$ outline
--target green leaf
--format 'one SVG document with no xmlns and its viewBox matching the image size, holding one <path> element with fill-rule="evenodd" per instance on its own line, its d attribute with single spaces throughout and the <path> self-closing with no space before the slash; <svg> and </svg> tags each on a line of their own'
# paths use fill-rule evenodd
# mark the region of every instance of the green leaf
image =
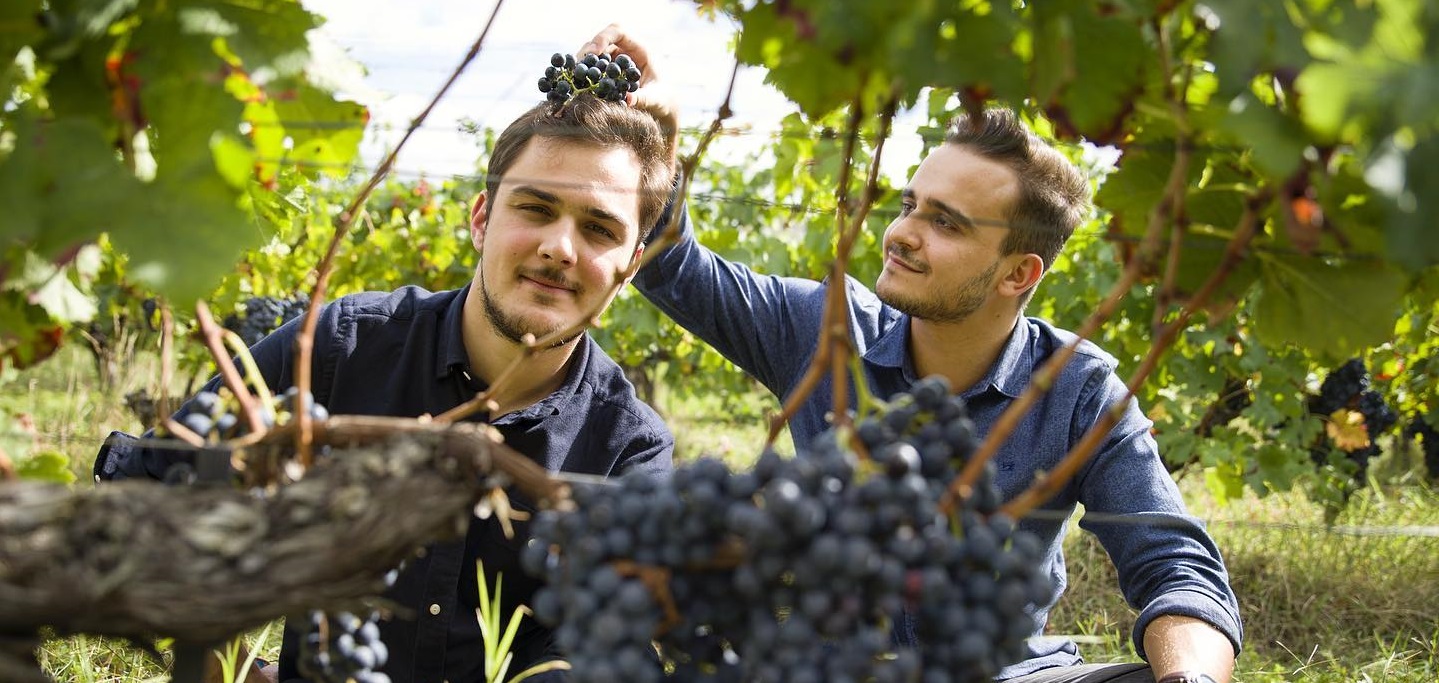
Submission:
<svg viewBox="0 0 1439 683">
<path fill-rule="evenodd" d="M 7 67 L 22 47 L 35 43 L 43 35 L 40 24 L 35 19 L 41 8 L 41 0 L 10 0 L 0 4 L 0 67 Z"/>
<path fill-rule="evenodd" d="M 21 115 L 14 123 L 15 148 L 0 164 L 0 206 L 5 206 L 6 218 L 0 224 L 0 238 L 7 242 L 30 243 L 35 251 L 46 258 L 52 258 L 78 244 L 91 241 L 103 231 L 126 225 L 126 217 L 141 195 L 140 183 L 117 163 L 112 147 L 96 124 L 89 119 L 64 119 L 43 123 Z"/>
<path fill-rule="evenodd" d="M 293 122 L 284 129 L 293 143 L 287 155 L 292 161 L 304 165 L 312 165 L 335 176 L 344 176 L 357 157 L 368 118 L 368 110 L 360 104 L 336 100 L 334 95 L 302 82 L 287 82 L 269 90 L 278 122 Z"/>
<path fill-rule="evenodd" d="M 1143 91 L 1145 72 L 1153 57 L 1141 33 L 1139 24 L 1132 19 L 1118 16 L 1101 16 L 1095 3 L 1066 0 L 1034 4 L 1036 21 L 1035 58 L 1035 90 L 1049 115 L 1062 130 L 1094 140 L 1113 140 L 1118 138 L 1132 101 Z"/>
<path fill-rule="evenodd" d="M 15 464 L 16 472 L 21 479 L 52 482 L 62 484 L 70 484 L 76 480 L 76 475 L 70 470 L 70 460 L 68 456 L 60 452 L 52 450 L 46 450 L 35 453 L 27 458 L 20 458 Z"/>
<path fill-rule="evenodd" d="M 180 308 L 187 308 L 211 291 L 234 266 L 243 249 L 258 247 L 266 237 L 238 207 L 238 192 L 212 167 L 187 178 L 162 178 L 153 183 L 145 194 L 144 220 L 133 220 L 124 232 L 117 231 L 111 236 L 116 248 L 129 256 L 129 275 L 136 281 L 167 297 Z"/>
<path fill-rule="evenodd" d="M 1297 73 L 1309 63 L 1310 58 L 1303 44 L 1302 30 L 1289 18 L 1284 0 L 1205 0 L 1204 7 L 1218 22 L 1218 28 L 1214 32 L 1208 54 L 1219 80 L 1219 94 L 1223 100 L 1231 99 L 1246 89 L 1254 76 L 1280 69 L 1290 69 Z"/>
<path fill-rule="evenodd" d="M 1221 506 L 1231 501 L 1242 497 L 1244 489 L 1244 480 L 1242 466 L 1239 462 L 1222 462 L 1211 467 L 1207 467 L 1204 472 L 1206 488 Z"/>
<path fill-rule="evenodd" d="M 1250 92 L 1245 92 L 1230 101 L 1227 113 L 1220 121 L 1220 126 L 1240 144 L 1250 147 L 1254 162 L 1265 174 L 1274 179 L 1283 179 L 1292 175 L 1302 159 L 1304 151 L 1308 145 L 1307 136 L 1299 123 L 1263 103 Z"/>
<path fill-rule="evenodd" d="M 1415 271 L 1439 264 L 1439 233 L 1436 229 L 1435 217 L 1439 215 L 1439 139 L 1431 137 L 1417 144 L 1405 157 L 1405 192 L 1393 206 L 1388 232 L 1390 256 L 1403 266 Z"/>
<path fill-rule="evenodd" d="M 1250 486 L 1257 491 L 1289 491 L 1297 481 L 1309 474 L 1312 470 L 1305 451 L 1283 443 L 1260 443 L 1253 448 L 1255 471 L 1251 476 Z"/>
<path fill-rule="evenodd" d="M 1270 346 L 1293 344 L 1334 360 L 1349 358 L 1365 347 L 1380 344 L 1391 337 L 1407 279 L 1401 271 L 1380 261 L 1348 260 L 1332 264 L 1308 256 L 1263 254 L 1261 260 L 1262 290 L 1256 303 L 1255 326 L 1261 341 Z"/>
</svg>

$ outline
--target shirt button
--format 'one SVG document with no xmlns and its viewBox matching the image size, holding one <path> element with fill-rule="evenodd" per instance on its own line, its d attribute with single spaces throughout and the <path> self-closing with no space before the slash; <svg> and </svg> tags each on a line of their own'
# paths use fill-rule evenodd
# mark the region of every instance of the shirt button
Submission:
<svg viewBox="0 0 1439 683">
<path fill-rule="evenodd" d="M 432 604 L 429 608 L 430 614 L 437 616 L 441 613 L 441 608 L 439 604 Z"/>
</svg>

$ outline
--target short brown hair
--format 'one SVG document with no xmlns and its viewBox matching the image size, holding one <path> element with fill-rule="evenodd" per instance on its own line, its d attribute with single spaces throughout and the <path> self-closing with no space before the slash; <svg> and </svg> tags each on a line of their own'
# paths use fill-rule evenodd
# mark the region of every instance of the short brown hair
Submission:
<svg viewBox="0 0 1439 683">
<path fill-rule="evenodd" d="M 1000 246 L 1001 254 L 1034 253 L 1042 258 L 1047 273 L 1070 236 L 1089 210 L 1090 190 L 1086 177 L 1073 163 L 1020 122 L 1014 111 L 1006 108 L 988 108 L 978 118 L 963 114 L 952 122 L 944 142 L 963 147 L 1013 170 L 1019 181 L 1019 197 L 1004 218 L 1011 229 Z"/>
<path fill-rule="evenodd" d="M 537 137 L 605 148 L 618 147 L 632 151 L 640 161 L 641 171 L 639 194 L 639 241 L 643 241 L 659 218 L 673 186 L 673 179 L 666 142 L 660 126 L 652 116 L 621 103 L 604 101 L 587 94 L 582 94 L 561 105 L 545 102 L 522 114 L 499 135 L 489 160 L 486 178 L 486 191 L 493 201 L 506 172 L 533 138 Z"/>
</svg>

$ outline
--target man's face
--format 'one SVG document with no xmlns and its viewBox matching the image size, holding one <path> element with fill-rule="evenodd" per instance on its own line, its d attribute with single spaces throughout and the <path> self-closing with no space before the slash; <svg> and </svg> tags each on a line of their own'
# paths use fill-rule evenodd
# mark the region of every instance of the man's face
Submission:
<svg viewBox="0 0 1439 683">
<path fill-rule="evenodd" d="M 1011 169 L 960 146 L 945 144 L 934 150 L 918 167 L 904 192 L 901 213 L 886 229 L 883 240 L 885 263 L 876 284 L 876 293 L 888 304 L 918 319 L 940 322 L 960 322 L 994 298 L 996 284 L 1007 264 L 999 249 L 1007 231 L 1004 218 L 1019 195 L 1018 179 Z"/>
<path fill-rule="evenodd" d="M 495 197 L 480 196 L 472 213 L 472 242 L 481 255 L 476 278 L 489 320 L 501 335 L 517 343 L 526 332 L 538 338 L 574 324 L 604 301 L 613 285 L 628 275 L 627 270 L 637 253 L 641 167 L 636 155 L 627 149 L 579 145 L 538 137 L 531 140 L 505 172 Z"/>
</svg>

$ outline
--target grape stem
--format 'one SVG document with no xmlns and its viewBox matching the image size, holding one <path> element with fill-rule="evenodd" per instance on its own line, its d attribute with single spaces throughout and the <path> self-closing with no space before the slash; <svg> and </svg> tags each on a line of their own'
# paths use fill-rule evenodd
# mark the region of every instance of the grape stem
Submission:
<svg viewBox="0 0 1439 683">
<path fill-rule="evenodd" d="M 300 465 L 308 469 L 312 461 L 313 423 L 309 409 L 311 386 L 313 340 L 320 309 L 339 248 L 370 196 L 391 170 L 399 153 L 468 66 L 477 56 L 503 5 L 504 0 L 497 0 L 483 29 L 466 54 L 428 104 L 412 122 L 402 137 L 372 174 L 368 182 L 339 216 L 328 248 L 317 270 L 316 281 L 295 344 L 295 358 L 294 385 L 298 390 L 293 405 L 297 427 L 294 434 L 295 447 Z"/>
<path fill-rule="evenodd" d="M 172 412 L 170 408 L 170 388 L 173 381 L 174 362 L 173 349 L 174 321 L 167 302 L 163 301 L 158 302 L 161 319 L 161 367 L 160 386 L 157 392 L 157 411 L 159 415 L 169 416 Z"/>
<path fill-rule="evenodd" d="M 243 379 L 225 348 L 223 340 L 224 331 L 215 323 L 207 305 L 201 300 L 196 303 L 196 317 L 206 346 L 210 352 L 225 385 L 235 396 L 242 417 L 252 433 L 263 433 L 267 430 L 256 404 Z"/>
<path fill-rule="evenodd" d="M 870 163 L 862 196 L 858 205 L 851 214 L 849 190 L 851 168 L 864 114 L 859 96 L 852 102 L 840 176 L 836 193 L 837 228 L 836 255 L 831 265 L 819 340 L 815 355 L 795 389 L 785 401 L 780 412 L 772 418 L 765 447 L 772 447 L 782 430 L 813 392 L 826 371 L 830 373 L 832 388 L 832 421 L 837 427 L 851 424 L 848 406 L 848 380 L 851 375 L 860 396 L 869 396 L 861 366 L 855 366 L 851 374 L 850 361 L 857 358 L 848 328 L 846 278 L 853 247 L 878 192 L 878 176 L 884 143 L 888 136 L 897 105 L 897 96 L 893 94 L 885 103 L 880 115 L 880 130 Z M 861 444 L 857 449 L 862 455 L 864 450 Z"/>
</svg>

